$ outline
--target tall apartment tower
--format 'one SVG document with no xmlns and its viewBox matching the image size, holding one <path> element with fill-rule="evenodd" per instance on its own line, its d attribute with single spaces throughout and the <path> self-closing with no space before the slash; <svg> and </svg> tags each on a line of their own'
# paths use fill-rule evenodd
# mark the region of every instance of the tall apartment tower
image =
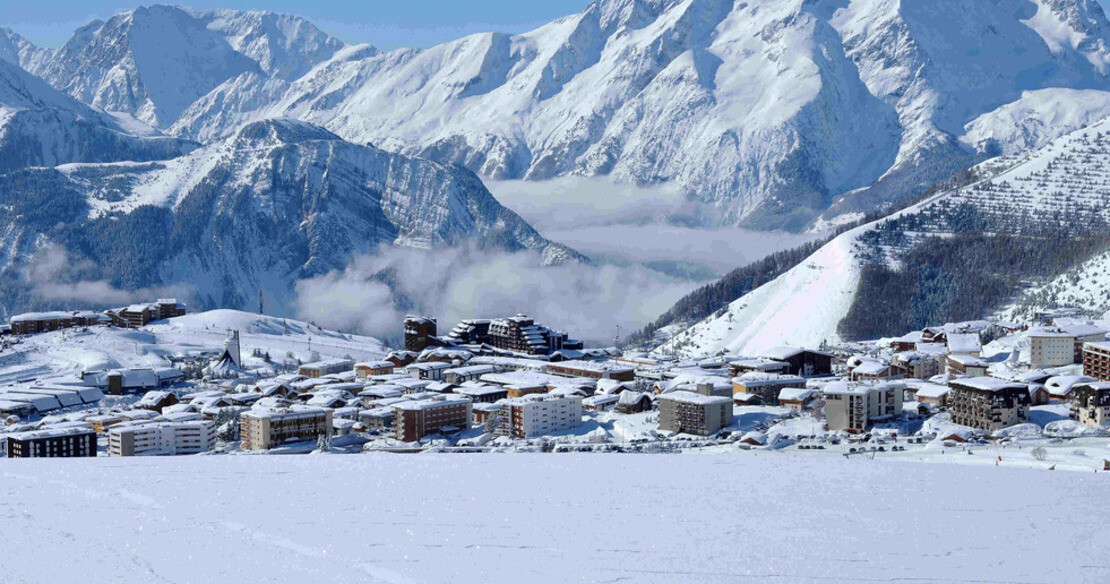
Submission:
<svg viewBox="0 0 1110 584">
<path fill-rule="evenodd" d="M 437 335 L 437 323 L 435 319 L 419 316 L 409 315 L 404 320 L 405 350 L 419 352 L 432 344 L 432 338 Z"/>
</svg>

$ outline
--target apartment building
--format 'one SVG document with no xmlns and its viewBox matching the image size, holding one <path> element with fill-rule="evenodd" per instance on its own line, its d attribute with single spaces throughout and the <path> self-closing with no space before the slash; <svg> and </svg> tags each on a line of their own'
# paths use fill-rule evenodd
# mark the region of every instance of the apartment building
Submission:
<svg viewBox="0 0 1110 584">
<path fill-rule="evenodd" d="M 241 430 L 240 435 L 242 448 L 246 450 L 265 450 L 285 443 L 317 439 L 321 436 L 327 436 L 331 434 L 333 414 L 331 410 L 305 406 L 292 406 L 288 408 L 279 408 L 267 410 L 251 410 L 240 414 Z"/>
<path fill-rule="evenodd" d="M 1074 362 L 1074 351 L 1075 337 L 1059 328 L 1045 327 L 1040 327 L 1028 330 L 1028 336 L 1030 343 L 1030 368 L 1056 367 L 1069 364 Z"/>
<path fill-rule="evenodd" d="M 826 424 L 830 431 L 845 431 L 849 433 L 863 433 L 876 422 L 899 416 L 903 412 L 904 383 L 896 382 L 863 383 L 857 382 L 837 381 L 826 385 L 822 390 L 825 401 Z"/>
<path fill-rule="evenodd" d="M 1088 342 L 1084 344 L 1083 357 L 1083 375 L 1102 381 L 1110 381 L 1110 342 Z"/>
<path fill-rule="evenodd" d="M 394 419 L 393 425 L 395 436 L 399 441 L 414 442 L 429 434 L 469 429 L 472 412 L 472 402 L 463 396 L 439 395 L 425 400 L 399 402 L 393 405 Z"/>
<path fill-rule="evenodd" d="M 549 374 L 562 377 L 601 379 L 611 379 L 619 381 L 635 381 L 635 368 L 611 362 L 571 360 L 558 363 L 551 363 L 546 366 L 546 370 Z"/>
<path fill-rule="evenodd" d="M 439 341 L 435 338 L 437 334 L 437 319 L 413 315 L 407 315 L 404 321 L 404 328 L 405 350 L 408 351 L 419 352 Z"/>
<path fill-rule="evenodd" d="M 106 314 L 113 325 L 131 328 L 138 328 L 144 326 L 153 321 L 171 318 L 186 315 L 186 304 L 180 303 L 175 299 L 169 298 L 167 299 L 159 299 L 155 302 L 134 304 L 121 309 L 107 312 Z"/>
<path fill-rule="evenodd" d="M 1069 398 L 1070 414 L 1071 418 L 1084 424 L 1092 426 L 1103 426 L 1110 425 L 1110 382 L 1102 381 L 1079 384 L 1072 389 Z"/>
<path fill-rule="evenodd" d="M 974 428 L 992 431 L 1013 425 L 1028 419 L 1031 399 L 1027 385 L 1003 380 L 991 377 L 977 377 L 949 381 L 950 390 L 947 396 L 947 406 L 952 422 Z"/>
<path fill-rule="evenodd" d="M 1078 324 L 1065 327 L 1039 327 L 1030 329 L 1028 335 L 1030 342 L 1030 368 L 1052 367 L 1084 362 L 1084 347 L 1086 343 L 1099 343 L 1106 340 L 1106 330 L 1093 325 Z"/>
<path fill-rule="evenodd" d="M 719 396 L 707 396 L 685 391 L 677 391 L 658 396 L 657 401 L 659 414 L 659 429 L 663 431 L 701 435 L 706 436 L 714 434 L 733 422 L 733 401 L 729 397 Z"/>
<path fill-rule="evenodd" d="M 525 315 L 519 314 L 512 317 L 494 319 L 490 323 L 488 331 L 488 344 L 499 349 L 519 353 L 539 355 L 547 355 L 563 348 L 567 338 L 566 333 L 555 331 L 539 324 Z"/>
<path fill-rule="evenodd" d="M 106 322 L 106 318 L 94 312 L 88 311 L 54 311 L 48 312 L 24 313 L 11 318 L 10 322 L 12 335 L 18 335 L 31 334 L 82 326 L 90 326 Z"/>
<path fill-rule="evenodd" d="M 114 456 L 184 455 L 210 452 L 216 445 L 216 423 L 210 420 L 192 420 L 177 422 L 136 422 L 117 425 L 109 429 L 109 455 Z"/>
<path fill-rule="evenodd" d="M 499 435 L 523 439 L 547 435 L 557 432 L 572 430 L 582 424 L 583 397 L 574 395 L 535 394 L 517 398 L 512 398 L 501 401 L 501 414 L 496 432 Z"/>
<path fill-rule="evenodd" d="M 6 438 L 6 455 L 10 458 L 46 458 L 69 457 L 96 457 L 96 432 L 89 427 L 67 427 L 65 428 L 53 428 L 8 434 Z"/>
</svg>

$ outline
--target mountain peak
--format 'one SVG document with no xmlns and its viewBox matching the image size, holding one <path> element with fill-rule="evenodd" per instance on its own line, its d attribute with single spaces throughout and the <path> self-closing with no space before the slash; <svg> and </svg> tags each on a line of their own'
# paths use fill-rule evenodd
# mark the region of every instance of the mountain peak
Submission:
<svg viewBox="0 0 1110 584">
<path fill-rule="evenodd" d="M 233 140 L 238 147 L 253 147 L 253 148 L 283 144 L 294 144 L 312 141 L 342 141 L 340 137 L 317 125 L 287 117 L 266 119 L 246 124 L 235 133 Z"/>
</svg>

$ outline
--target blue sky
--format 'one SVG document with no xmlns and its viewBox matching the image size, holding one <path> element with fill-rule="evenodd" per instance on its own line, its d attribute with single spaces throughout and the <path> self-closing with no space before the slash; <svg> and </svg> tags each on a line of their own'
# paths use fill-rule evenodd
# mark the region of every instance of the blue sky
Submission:
<svg viewBox="0 0 1110 584">
<path fill-rule="evenodd" d="M 352 2 L 273 0 L 197 0 L 173 3 L 199 9 L 222 8 L 267 10 L 295 14 L 307 17 L 325 31 L 346 42 L 367 42 L 386 49 L 404 46 L 429 46 L 467 34 L 486 31 L 523 32 L 561 16 L 581 11 L 590 0 L 356 0 Z M 141 4 L 116 0 L 84 0 L 50 1 L 0 0 L 0 26 L 9 27 L 41 46 L 57 46 L 65 42 L 77 27 L 95 18 L 103 19 Z"/>
</svg>

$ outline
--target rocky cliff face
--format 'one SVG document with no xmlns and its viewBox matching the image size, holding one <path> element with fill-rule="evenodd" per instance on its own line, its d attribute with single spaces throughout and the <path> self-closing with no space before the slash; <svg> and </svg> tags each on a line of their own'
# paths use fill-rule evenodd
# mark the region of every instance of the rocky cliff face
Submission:
<svg viewBox="0 0 1110 584">
<path fill-rule="evenodd" d="M 431 249 L 467 244 L 504 251 L 535 250 L 550 264 L 586 260 L 579 253 L 544 239 L 517 215 L 497 203 L 474 174 L 464 169 L 351 144 L 320 128 L 291 120 L 272 120 L 247 125 L 227 139 L 168 162 L 66 165 L 53 169 L 27 169 L 0 176 L 0 200 L 14 211 L 4 218 L 7 239 L 0 242 L 10 270 L 21 270 L 30 254 L 53 242 L 68 251 L 74 265 L 95 266 L 95 272 L 116 287 L 135 289 L 173 283 L 191 283 L 197 287 L 197 296 L 207 305 L 249 308 L 260 285 L 280 301 L 290 297 L 296 281 L 346 267 L 355 255 L 375 253 L 383 246 L 397 245 Z M 38 203 L 51 199 L 52 207 L 40 210 Z"/>
</svg>

